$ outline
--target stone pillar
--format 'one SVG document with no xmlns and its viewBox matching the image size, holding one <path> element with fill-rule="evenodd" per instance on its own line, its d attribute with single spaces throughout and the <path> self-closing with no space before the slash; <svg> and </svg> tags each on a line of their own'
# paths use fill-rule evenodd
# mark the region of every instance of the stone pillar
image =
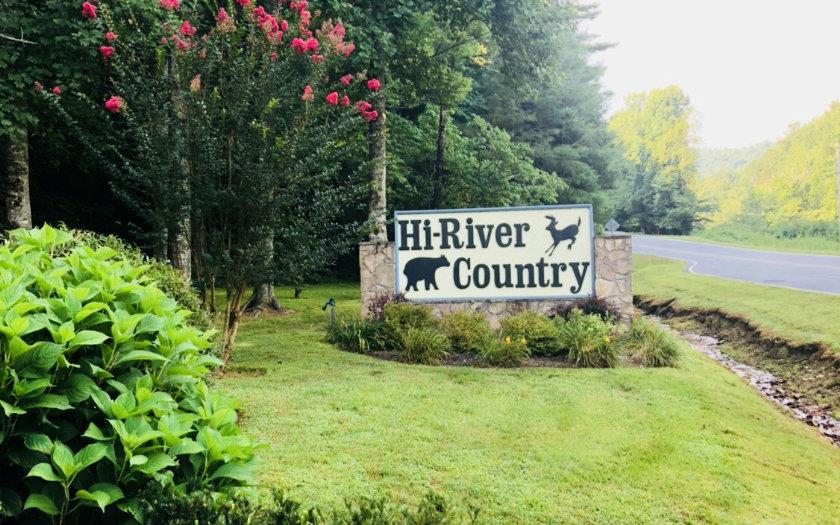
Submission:
<svg viewBox="0 0 840 525">
<path fill-rule="evenodd" d="M 605 299 L 616 307 L 628 321 L 634 313 L 632 287 L 632 244 L 630 235 L 614 235 L 595 238 L 595 288 L 596 296 Z M 369 302 L 379 294 L 394 294 L 395 278 L 393 264 L 393 243 L 365 242 L 360 244 L 359 256 L 361 280 L 361 312 L 363 317 L 369 316 Z M 544 313 L 561 301 L 521 301 L 486 301 L 471 303 L 428 303 L 438 315 L 443 315 L 451 312 L 467 310 L 480 311 L 486 314 L 492 326 L 496 326 L 501 318 L 529 309 Z"/>
<path fill-rule="evenodd" d="M 386 243 L 374 241 L 360 243 L 359 251 L 361 298 L 361 313 L 363 318 L 367 318 L 370 314 L 369 307 L 370 303 L 376 296 L 384 293 L 389 294 L 394 294 L 395 280 L 393 261 L 393 243 Z"/>
<path fill-rule="evenodd" d="M 595 260 L 596 274 L 595 291 L 597 297 L 605 299 L 618 309 L 627 321 L 631 319 L 634 311 L 632 285 L 632 239 L 630 235 L 612 235 L 612 236 L 595 237 Z"/>
</svg>

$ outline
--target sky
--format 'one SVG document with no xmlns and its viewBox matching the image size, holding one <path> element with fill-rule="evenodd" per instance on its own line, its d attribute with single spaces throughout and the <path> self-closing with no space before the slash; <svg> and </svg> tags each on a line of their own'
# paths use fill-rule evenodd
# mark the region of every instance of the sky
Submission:
<svg viewBox="0 0 840 525">
<path fill-rule="evenodd" d="M 584 28 L 604 42 L 616 44 L 613 48 L 596 55 L 594 60 L 607 68 L 602 83 L 613 95 L 610 112 L 621 110 L 626 94 L 677 84 L 688 94 L 696 113 L 698 145 L 705 147 L 741 147 L 782 137 L 792 123 L 805 123 L 826 111 L 833 100 L 840 100 L 840 0 L 591 0 L 600 5 L 601 14 Z"/>
</svg>

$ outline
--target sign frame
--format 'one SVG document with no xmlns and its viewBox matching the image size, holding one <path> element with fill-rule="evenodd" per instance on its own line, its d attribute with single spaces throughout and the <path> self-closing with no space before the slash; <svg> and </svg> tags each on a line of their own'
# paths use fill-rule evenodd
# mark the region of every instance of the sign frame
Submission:
<svg viewBox="0 0 840 525">
<path fill-rule="evenodd" d="M 589 279 L 591 283 L 591 294 L 587 295 L 518 296 L 497 298 L 477 297 L 463 297 L 416 299 L 405 299 L 409 302 L 422 304 L 480 302 L 501 303 L 519 301 L 572 301 L 585 298 L 597 298 L 596 287 L 596 270 L 597 262 L 595 256 L 595 229 L 593 205 L 589 204 L 567 204 L 528 206 L 471 208 L 441 209 L 431 210 L 394 210 L 394 221 L 393 263 L 394 271 L 394 293 L 398 295 L 402 294 L 400 281 L 399 248 L 400 243 L 399 230 L 399 220 L 401 215 L 425 214 L 434 215 L 453 213 L 481 213 L 505 211 L 536 211 L 558 209 L 579 209 L 588 213 L 590 226 L 588 234 L 591 240 L 591 255 L 592 266 Z"/>
</svg>

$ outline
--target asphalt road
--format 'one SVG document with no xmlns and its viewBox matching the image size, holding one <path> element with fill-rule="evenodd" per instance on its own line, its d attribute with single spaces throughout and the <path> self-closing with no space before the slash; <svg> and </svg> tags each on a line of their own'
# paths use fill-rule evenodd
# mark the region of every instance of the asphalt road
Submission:
<svg viewBox="0 0 840 525">
<path fill-rule="evenodd" d="M 840 256 L 830 256 L 784 253 L 731 247 L 652 236 L 633 235 L 633 253 L 644 254 L 685 261 L 687 271 L 696 274 L 721 277 L 775 286 L 840 295 Z"/>
</svg>

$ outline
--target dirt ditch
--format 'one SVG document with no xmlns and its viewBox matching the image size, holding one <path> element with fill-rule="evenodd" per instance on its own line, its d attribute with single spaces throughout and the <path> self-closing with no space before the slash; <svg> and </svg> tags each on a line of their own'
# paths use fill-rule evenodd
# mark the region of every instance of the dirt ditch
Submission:
<svg viewBox="0 0 840 525">
<path fill-rule="evenodd" d="M 635 298 L 639 308 L 684 337 L 694 348 L 720 363 L 744 379 L 764 396 L 785 408 L 794 417 L 815 428 L 840 447 L 840 421 L 836 418 L 840 412 L 840 361 L 819 344 L 797 344 L 764 335 L 748 321 L 716 311 L 681 308 L 672 301 L 660 302 L 645 298 Z"/>
</svg>

